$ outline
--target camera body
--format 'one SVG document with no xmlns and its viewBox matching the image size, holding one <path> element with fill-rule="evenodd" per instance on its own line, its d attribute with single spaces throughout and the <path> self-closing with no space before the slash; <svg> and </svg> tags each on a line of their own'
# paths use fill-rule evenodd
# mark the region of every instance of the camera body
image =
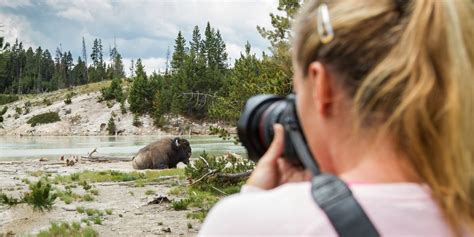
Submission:
<svg viewBox="0 0 474 237">
<path fill-rule="evenodd" d="M 301 160 L 296 150 L 295 141 L 291 140 L 290 132 L 298 132 L 304 138 L 303 133 L 300 128 L 299 122 L 296 111 L 296 106 L 295 95 L 291 94 L 285 98 L 277 95 L 262 94 L 254 96 L 247 101 L 237 125 L 239 139 L 247 150 L 249 159 L 257 162 L 270 146 L 274 135 L 273 124 L 278 123 L 282 124 L 285 129 L 285 137 L 283 157 L 294 164 L 302 165 Z"/>
</svg>

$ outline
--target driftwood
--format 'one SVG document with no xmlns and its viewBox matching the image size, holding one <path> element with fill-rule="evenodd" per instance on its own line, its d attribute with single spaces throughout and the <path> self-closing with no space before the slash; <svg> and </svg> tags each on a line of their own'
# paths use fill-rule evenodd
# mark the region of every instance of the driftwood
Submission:
<svg viewBox="0 0 474 237">
<path fill-rule="evenodd" d="M 146 204 L 146 205 L 159 204 L 163 203 L 167 203 L 171 202 L 168 198 L 168 197 L 160 195 L 161 196 L 159 196 L 155 198 L 151 201 Z"/>
<path fill-rule="evenodd" d="M 96 148 L 95 147 L 92 151 L 87 154 L 87 156 L 81 156 L 81 159 L 93 162 L 109 162 L 128 161 L 132 161 L 133 157 L 121 157 L 117 156 L 93 155 L 94 153 L 98 153 Z"/>
<path fill-rule="evenodd" d="M 206 165 L 208 169 L 208 172 L 201 177 L 196 180 L 191 182 L 190 185 L 194 185 L 200 182 L 206 178 L 206 177 L 211 176 L 219 178 L 219 179 L 231 182 L 239 181 L 240 179 L 245 178 L 250 176 L 252 172 L 252 170 L 246 171 L 247 172 L 235 173 L 221 173 L 216 171 L 218 170 L 211 169 L 210 165 L 209 164 L 203 157 L 199 157 L 199 159 L 203 161 Z M 225 194 L 222 190 L 218 190 L 217 191 L 221 192 Z M 218 189 L 214 187 L 213 187 L 211 188 Z"/>
<path fill-rule="evenodd" d="M 247 172 L 237 173 L 216 173 L 217 177 L 222 178 L 228 180 L 237 180 L 243 178 L 249 177 L 251 175 L 252 171 L 245 171 Z"/>
</svg>

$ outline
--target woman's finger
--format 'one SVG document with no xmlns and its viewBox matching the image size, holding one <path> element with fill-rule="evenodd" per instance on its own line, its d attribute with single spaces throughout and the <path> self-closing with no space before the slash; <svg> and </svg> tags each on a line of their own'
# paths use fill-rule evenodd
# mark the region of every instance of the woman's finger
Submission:
<svg viewBox="0 0 474 237">
<path fill-rule="evenodd" d="M 274 137 L 272 142 L 269 148 L 261 159 L 260 158 L 259 164 L 261 163 L 265 165 L 267 163 L 274 163 L 282 155 L 284 148 L 284 129 L 282 125 L 280 124 L 274 124 L 273 128 L 274 130 Z"/>
</svg>

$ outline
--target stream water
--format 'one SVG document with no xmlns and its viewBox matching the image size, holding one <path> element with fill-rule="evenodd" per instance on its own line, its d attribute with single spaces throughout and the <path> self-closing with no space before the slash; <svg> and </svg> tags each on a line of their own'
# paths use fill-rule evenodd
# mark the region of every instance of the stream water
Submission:
<svg viewBox="0 0 474 237">
<path fill-rule="evenodd" d="M 95 148 L 97 148 L 97 152 L 103 155 L 132 156 L 136 154 L 139 149 L 161 138 L 156 136 L 120 136 L 116 137 L 98 136 L 70 136 L 66 137 L 54 136 L 41 136 L 31 137 L 27 136 L 19 137 L 0 136 L 0 160 L 20 160 L 35 159 L 41 157 L 56 159 L 63 155 L 69 156 L 72 155 L 85 155 Z M 245 150 L 242 146 L 236 145 L 231 141 L 225 141 L 218 137 L 214 136 L 192 136 L 190 137 L 183 137 L 189 140 L 192 148 L 192 157 L 197 157 L 204 151 L 213 155 L 218 155 L 230 152 L 241 154 L 245 154 Z"/>
</svg>

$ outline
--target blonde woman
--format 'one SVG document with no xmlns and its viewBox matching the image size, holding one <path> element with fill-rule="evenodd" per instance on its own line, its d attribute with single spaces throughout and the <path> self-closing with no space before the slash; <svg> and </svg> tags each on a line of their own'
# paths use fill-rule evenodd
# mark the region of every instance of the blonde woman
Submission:
<svg viewBox="0 0 474 237">
<path fill-rule="evenodd" d="M 297 113 L 310 150 L 324 172 L 335 174 L 346 182 L 379 233 L 384 236 L 473 236 L 474 220 L 474 29 L 473 1 L 469 0 L 332 0 L 324 2 L 307 0 L 295 23 L 293 44 L 294 88 L 297 98 Z M 306 235 L 311 236 L 334 236 L 336 233 L 324 213 L 312 200 L 308 173 L 292 166 L 280 158 L 284 142 L 281 126 L 275 126 L 276 134 L 270 148 L 258 163 L 254 172 L 240 193 L 218 203 L 210 212 L 200 232 L 204 236 L 242 235 L 271 236 Z"/>
</svg>

